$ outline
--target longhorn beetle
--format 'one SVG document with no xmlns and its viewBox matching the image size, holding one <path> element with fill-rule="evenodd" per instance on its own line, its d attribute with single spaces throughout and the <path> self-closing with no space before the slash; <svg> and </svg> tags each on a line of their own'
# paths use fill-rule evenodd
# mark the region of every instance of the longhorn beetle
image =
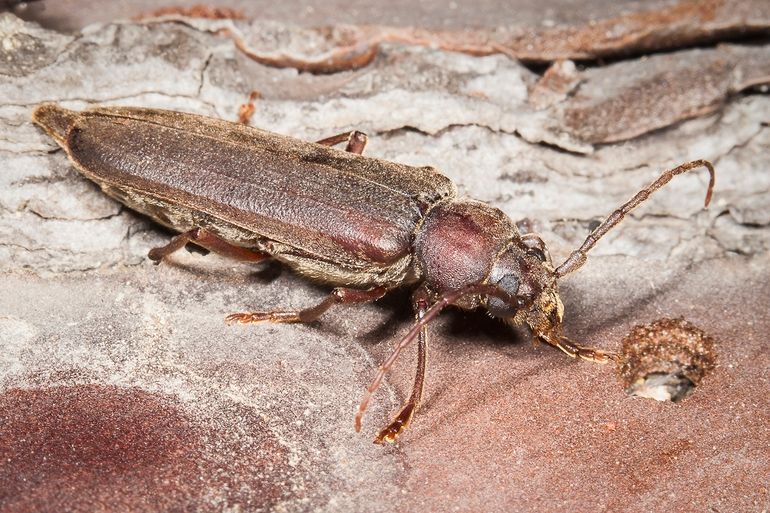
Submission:
<svg viewBox="0 0 770 513">
<path fill-rule="evenodd" d="M 511 325 L 527 325 L 536 339 L 559 348 L 570 356 L 598 362 L 620 359 L 617 354 L 582 346 L 562 335 L 563 306 L 558 293 L 558 280 L 581 267 L 596 242 L 655 191 L 680 174 L 705 165 L 711 175 L 704 205 L 709 205 L 716 177 L 712 164 L 704 160 L 691 161 L 669 170 L 608 216 L 561 265 L 554 267 L 545 243 L 535 234 L 521 234 L 502 211 L 478 200 L 458 198 L 455 184 L 432 167 L 414 167 L 361 155 L 368 138 L 358 130 L 311 143 L 234 123 L 186 113 L 131 107 L 95 107 L 78 113 L 53 104 L 41 104 L 32 117 L 64 149 L 78 171 L 98 184 L 106 194 L 179 233 L 167 245 L 150 250 L 149 256 L 156 264 L 189 242 L 233 258 L 255 262 L 274 257 L 305 277 L 336 287 L 319 304 L 302 310 L 280 310 L 230 314 L 227 322 L 313 322 L 335 304 L 359 304 L 377 300 L 391 290 L 406 285 L 416 286 L 412 298 L 417 321 L 382 364 L 361 400 L 355 419 L 355 430 L 360 431 L 362 416 L 373 394 L 402 351 L 417 338 L 417 371 L 410 397 L 391 423 L 379 432 L 374 442 L 393 441 L 409 424 L 419 404 L 424 383 L 428 323 L 450 304 L 465 309 L 482 308 Z M 345 142 L 345 152 L 330 147 Z"/>
</svg>

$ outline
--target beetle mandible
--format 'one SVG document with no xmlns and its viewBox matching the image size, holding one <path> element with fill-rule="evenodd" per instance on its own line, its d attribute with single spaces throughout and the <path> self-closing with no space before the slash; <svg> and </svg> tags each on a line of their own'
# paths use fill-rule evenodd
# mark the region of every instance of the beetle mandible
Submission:
<svg viewBox="0 0 770 513">
<path fill-rule="evenodd" d="M 704 166 L 711 174 L 704 204 L 709 205 L 716 176 L 711 162 L 697 159 L 667 171 L 603 220 L 562 264 L 554 266 L 544 241 L 535 234 L 521 234 L 503 211 L 477 200 L 458 198 L 455 184 L 432 167 L 414 167 L 361 155 L 368 137 L 355 130 L 312 143 L 231 122 L 174 111 L 127 107 L 94 107 L 78 113 L 53 104 L 41 104 L 32 117 L 65 150 L 75 167 L 110 196 L 179 233 L 166 245 L 149 251 L 149 258 L 158 263 L 189 242 L 239 260 L 254 261 L 275 258 L 308 278 L 336 287 L 317 305 L 301 310 L 280 310 L 230 314 L 228 322 L 313 322 L 336 303 L 357 304 L 378 300 L 390 290 L 407 285 L 416 286 L 412 297 L 416 322 L 381 366 L 363 396 L 354 420 L 357 432 L 370 398 L 402 351 L 417 338 L 417 370 L 411 394 L 392 422 L 378 433 L 375 442 L 394 441 L 410 423 L 421 399 L 425 370 L 428 323 L 450 304 L 465 309 L 485 308 L 491 315 L 513 325 L 527 325 L 535 339 L 559 348 L 570 356 L 598 362 L 620 359 L 617 354 L 579 345 L 562 335 L 563 306 L 558 291 L 558 281 L 584 264 L 587 254 L 604 234 L 623 220 L 624 216 L 679 174 Z M 346 142 L 345 152 L 330 147 Z"/>
</svg>

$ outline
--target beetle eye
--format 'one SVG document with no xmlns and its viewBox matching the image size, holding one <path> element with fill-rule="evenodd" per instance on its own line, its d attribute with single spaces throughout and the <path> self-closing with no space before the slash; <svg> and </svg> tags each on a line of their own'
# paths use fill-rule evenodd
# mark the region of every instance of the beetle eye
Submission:
<svg viewBox="0 0 770 513">
<path fill-rule="evenodd" d="M 522 238 L 523 243 L 526 248 L 526 254 L 532 256 L 533 256 L 542 262 L 549 260 L 545 244 L 541 238 L 535 234 L 525 234 Z"/>
<path fill-rule="evenodd" d="M 532 248 L 528 248 L 527 253 L 528 255 L 533 256 L 537 258 L 542 262 L 546 262 L 546 257 L 544 252 L 543 250 L 539 248 L 531 247 Z"/>
</svg>

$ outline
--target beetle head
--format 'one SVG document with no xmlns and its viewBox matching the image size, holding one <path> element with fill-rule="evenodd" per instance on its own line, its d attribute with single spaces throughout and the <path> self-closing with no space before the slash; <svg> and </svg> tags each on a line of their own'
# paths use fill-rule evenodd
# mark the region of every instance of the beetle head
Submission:
<svg viewBox="0 0 770 513">
<path fill-rule="evenodd" d="M 579 269 L 586 261 L 588 253 L 606 233 L 621 222 L 627 214 L 647 199 L 651 194 L 665 185 L 675 176 L 703 166 L 708 169 L 710 176 L 704 207 L 708 206 L 711 199 L 715 181 L 715 172 L 712 164 L 704 160 L 695 160 L 666 171 L 656 180 L 633 196 L 630 200 L 614 211 L 591 232 L 580 247 L 573 251 L 562 264 L 554 269 L 544 243 L 537 235 L 529 234 L 512 239 L 493 262 L 492 268 L 485 283 L 493 288 L 492 293 L 486 296 L 486 307 L 493 316 L 500 317 L 513 324 L 526 323 L 537 337 L 550 343 L 556 345 L 561 337 L 563 307 L 558 294 L 557 280 Z M 494 292 L 500 293 L 498 298 Z"/>
<path fill-rule="evenodd" d="M 487 283 L 510 297 L 506 300 L 487 295 L 486 307 L 490 314 L 514 325 L 527 324 L 536 335 L 549 333 L 560 330 L 563 313 L 563 307 L 559 295 L 556 277 L 549 253 L 541 238 L 533 234 L 528 234 L 512 240 L 498 256 L 492 267 Z"/>
</svg>

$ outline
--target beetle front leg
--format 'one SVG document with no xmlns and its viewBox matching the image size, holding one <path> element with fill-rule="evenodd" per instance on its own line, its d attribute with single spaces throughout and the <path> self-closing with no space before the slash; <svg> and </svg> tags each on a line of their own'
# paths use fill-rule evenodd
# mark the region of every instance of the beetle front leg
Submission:
<svg viewBox="0 0 770 513">
<path fill-rule="evenodd" d="M 335 304 L 358 304 L 374 301 L 384 296 L 387 291 L 386 287 L 378 287 L 367 290 L 337 287 L 328 296 L 315 306 L 301 310 L 278 310 L 257 312 L 237 313 L 231 314 L 226 317 L 226 322 L 237 322 L 243 324 L 266 322 L 280 323 L 313 322 Z"/>
<path fill-rule="evenodd" d="M 200 228 L 197 228 L 184 232 L 172 238 L 170 242 L 164 246 L 154 248 L 149 251 L 148 256 L 156 265 L 169 255 L 182 248 L 188 243 L 193 243 L 213 252 L 241 261 L 258 262 L 266 259 L 270 257 L 268 254 L 231 244 L 207 230 Z"/>
<path fill-rule="evenodd" d="M 332 146 L 346 142 L 346 146 L 345 151 L 361 155 L 368 141 L 368 137 L 365 133 L 358 131 L 352 131 L 350 132 L 346 132 L 330 137 L 317 141 L 316 144 L 327 146 Z"/>
<path fill-rule="evenodd" d="M 420 403 L 424 384 L 426 361 L 427 335 L 427 326 L 422 326 L 418 336 L 417 368 L 412 390 L 410 396 L 400 411 L 388 426 L 381 430 L 375 438 L 374 442 L 380 444 L 387 442 L 393 443 L 396 439 L 409 425 Z M 413 305 L 417 322 L 423 318 L 428 307 L 428 295 L 426 290 L 421 287 L 415 293 L 413 297 Z"/>
<path fill-rule="evenodd" d="M 599 349 L 578 344 L 563 336 L 554 337 L 539 335 L 537 338 L 559 349 L 572 358 L 580 358 L 587 361 L 604 364 L 612 360 L 616 362 L 620 360 L 620 355 L 615 352 L 606 351 Z"/>
</svg>

